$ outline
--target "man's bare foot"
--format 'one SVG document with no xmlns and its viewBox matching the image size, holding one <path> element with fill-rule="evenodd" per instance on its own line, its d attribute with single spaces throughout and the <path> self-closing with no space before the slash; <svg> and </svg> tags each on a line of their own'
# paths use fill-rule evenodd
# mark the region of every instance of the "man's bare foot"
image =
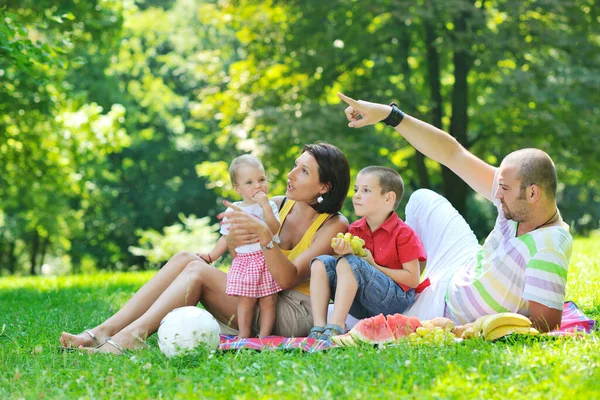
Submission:
<svg viewBox="0 0 600 400">
<path fill-rule="evenodd" d="M 99 329 L 95 329 L 91 330 L 87 330 L 77 335 L 71 334 L 67 332 L 62 332 L 61 336 L 59 340 L 62 346 L 66 348 L 93 347 L 95 347 L 102 344 L 108 336 L 101 333 Z"/>
</svg>

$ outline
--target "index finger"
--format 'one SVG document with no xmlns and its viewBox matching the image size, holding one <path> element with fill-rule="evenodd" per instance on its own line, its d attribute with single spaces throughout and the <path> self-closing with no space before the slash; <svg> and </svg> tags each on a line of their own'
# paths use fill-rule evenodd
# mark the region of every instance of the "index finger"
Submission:
<svg viewBox="0 0 600 400">
<path fill-rule="evenodd" d="M 345 95 L 340 92 L 337 93 L 337 94 L 340 99 L 349 105 L 353 107 L 359 106 L 358 105 L 359 103 L 355 100 Z"/>
<path fill-rule="evenodd" d="M 227 207 L 228 207 L 236 211 L 243 211 L 240 207 L 234 204 L 227 200 L 223 200 L 223 204 Z"/>
</svg>

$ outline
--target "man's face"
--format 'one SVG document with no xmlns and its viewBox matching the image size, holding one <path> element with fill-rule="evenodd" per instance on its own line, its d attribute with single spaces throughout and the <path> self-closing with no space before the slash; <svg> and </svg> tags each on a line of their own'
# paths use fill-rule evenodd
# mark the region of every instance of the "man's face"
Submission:
<svg viewBox="0 0 600 400">
<path fill-rule="evenodd" d="M 530 218 L 531 212 L 530 206 L 526 199 L 527 188 L 521 188 L 521 181 L 519 177 L 519 166 L 512 164 L 508 164 L 502 163 L 499 169 L 499 186 L 494 198 L 500 200 L 506 218 L 518 222 L 525 222 Z"/>
</svg>

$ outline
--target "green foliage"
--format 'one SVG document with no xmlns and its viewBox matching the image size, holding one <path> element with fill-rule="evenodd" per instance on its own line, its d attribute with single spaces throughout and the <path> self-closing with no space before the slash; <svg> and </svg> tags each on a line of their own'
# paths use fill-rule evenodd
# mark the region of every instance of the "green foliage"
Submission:
<svg viewBox="0 0 600 400">
<path fill-rule="evenodd" d="M 201 351 L 193 355 L 168 360 L 159 352 L 154 335 L 149 341 L 150 347 L 130 357 L 57 352 L 58 338 L 63 330 L 79 332 L 101 322 L 120 308 L 155 272 L 82 275 L 56 278 L 0 278 L 0 303 L 3 307 L 0 321 L 0 397 L 5 398 L 80 398 L 175 398 L 182 397 L 255 399 L 260 398 L 405 398 L 417 396 L 424 399 L 452 398 L 526 399 L 549 398 L 597 398 L 600 394 L 600 357 L 598 332 L 581 339 L 523 340 L 491 343 L 479 340 L 443 347 L 401 345 L 378 349 L 368 347 L 335 349 L 312 354 L 295 351 L 236 351 L 207 354 Z M 576 240 L 568 278 L 567 299 L 575 301 L 589 315 L 600 321 L 600 236 Z"/>
<path fill-rule="evenodd" d="M 7 0 L 0 10 L 0 274 L 37 273 L 46 256 L 77 269 L 87 259 L 101 269 L 122 269 L 149 264 L 127 250 L 138 245 L 136 231 L 159 231 L 178 222 L 178 214 L 214 217 L 223 209 L 219 197 L 234 197 L 227 179 L 227 166 L 233 157 L 249 151 L 262 159 L 269 176 L 271 195 L 284 194 L 287 172 L 304 144 L 322 139 L 338 145 L 350 159 L 353 177 L 364 166 L 377 164 L 397 168 L 408 186 L 403 206 L 412 190 L 427 186 L 445 194 L 465 215 L 481 239 L 489 232 L 494 218 L 466 186 L 436 163 L 419 155 L 392 130 L 381 125 L 362 130 L 347 129 L 336 91 L 379 102 L 396 101 L 406 112 L 447 130 L 476 155 L 495 165 L 509 152 L 520 147 L 539 147 L 550 153 L 557 165 L 560 183 L 559 207 L 575 233 L 584 234 L 600 226 L 597 173 L 599 138 L 594 129 L 600 124 L 598 97 L 600 90 L 600 22 L 593 0 L 556 1 L 478 0 L 423 1 L 393 0 L 354 1 L 152 0 L 135 2 L 122 0 L 62 2 L 23 0 Z M 350 200 L 342 211 L 353 220 Z"/>
<path fill-rule="evenodd" d="M 218 230 L 220 224 L 210 225 L 210 218 L 206 217 L 202 218 L 197 218 L 193 215 L 186 217 L 180 213 L 181 224 L 175 224 L 164 228 L 162 233 L 152 230 L 138 231 L 140 247 L 131 246 L 128 251 L 137 256 L 141 256 L 148 260 L 153 265 L 158 267 L 167 261 L 175 254 L 182 249 L 189 249 L 199 253 L 207 253 L 213 249 L 219 237 Z"/>
</svg>

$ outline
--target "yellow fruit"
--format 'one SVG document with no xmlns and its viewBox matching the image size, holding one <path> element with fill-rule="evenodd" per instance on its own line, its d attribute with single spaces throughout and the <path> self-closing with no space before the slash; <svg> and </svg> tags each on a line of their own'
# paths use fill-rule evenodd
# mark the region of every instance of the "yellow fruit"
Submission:
<svg viewBox="0 0 600 400">
<path fill-rule="evenodd" d="M 422 337 L 427 335 L 431 333 L 431 330 L 424 327 L 417 327 L 416 332 L 418 335 Z"/>
<path fill-rule="evenodd" d="M 484 334 L 484 338 L 489 341 L 492 341 L 505 336 L 513 333 L 524 334 L 530 334 L 530 329 L 529 327 L 502 325 Z"/>
<path fill-rule="evenodd" d="M 491 315 L 486 315 L 479 317 L 473 324 L 473 330 L 476 332 L 481 332 L 482 330 L 482 326 L 485 321 L 487 318 L 493 316 Z"/>
<path fill-rule="evenodd" d="M 504 326 L 524 327 L 529 328 L 531 325 L 531 321 L 526 317 L 519 314 L 513 313 L 500 313 L 487 317 L 482 325 L 482 330 L 485 337 L 491 332 L 499 327 Z"/>
<path fill-rule="evenodd" d="M 340 232 L 340 233 L 337 234 L 336 237 L 342 239 L 340 238 L 344 238 L 344 234 Z"/>
<path fill-rule="evenodd" d="M 348 232 L 344 235 L 343 239 L 344 237 L 344 241 L 349 242 L 352 236 L 352 234 Z"/>
</svg>

